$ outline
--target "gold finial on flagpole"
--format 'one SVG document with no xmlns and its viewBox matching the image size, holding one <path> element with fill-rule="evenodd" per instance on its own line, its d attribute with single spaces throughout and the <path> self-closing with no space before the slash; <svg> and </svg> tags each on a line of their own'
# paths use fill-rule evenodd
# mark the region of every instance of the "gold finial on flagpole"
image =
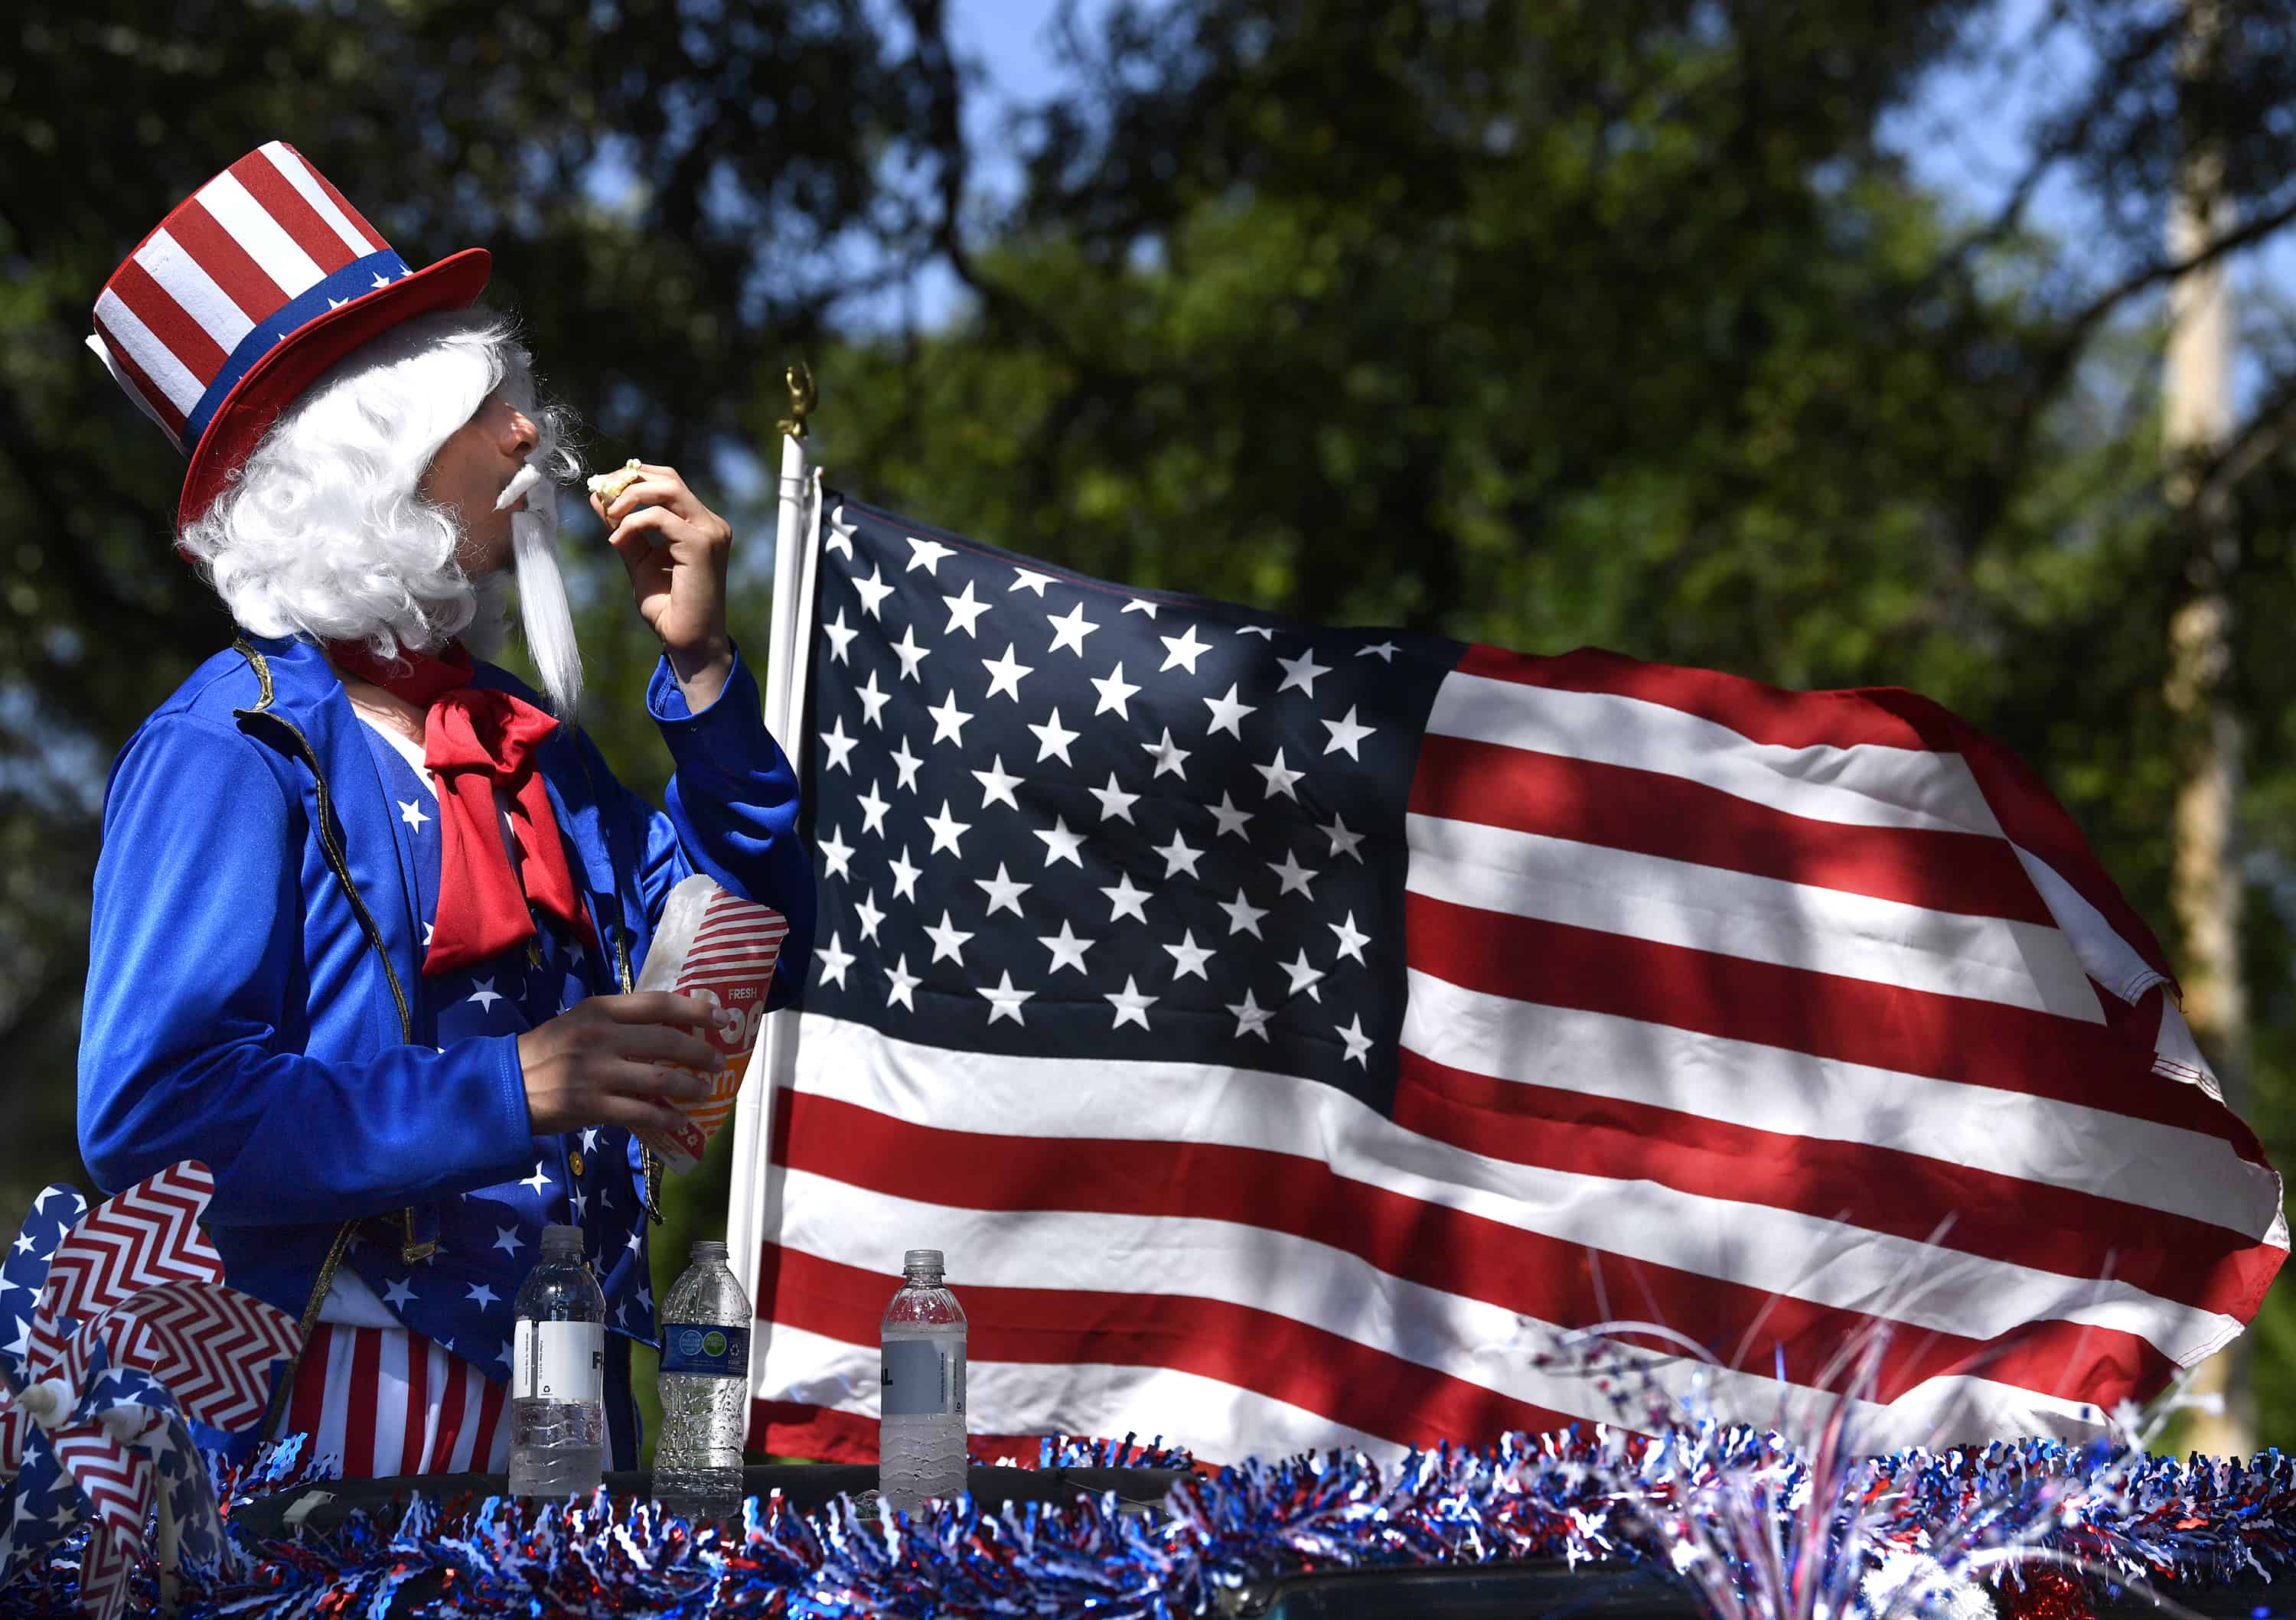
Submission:
<svg viewBox="0 0 2296 1620">
<path fill-rule="evenodd" d="M 801 360 L 787 367 L 785 378 L 790 404 L 790 415 L 777 423 L 778 429 L 783 435 L 801 439 L 807 436 L 807 419 L 816 402 L 816 387 L 809 368 Z"/>
</svg>

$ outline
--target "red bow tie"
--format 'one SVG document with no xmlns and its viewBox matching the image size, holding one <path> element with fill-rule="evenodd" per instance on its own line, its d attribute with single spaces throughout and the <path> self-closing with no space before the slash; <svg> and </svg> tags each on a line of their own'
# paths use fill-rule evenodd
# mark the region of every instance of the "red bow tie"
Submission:
<svg viewBox="0 0 2296 1620">
<path fill-rule="evenodd" d="M 424 762 L 438 785 L 442 842 L 437 912 L 422 972 L 428 977 L 480 964 L 537 935 L 529 908 L 547 913 L 594 945 L 596 938 L 576 893 L 545 783 L 534 766 L 534 752 L 558 727 L 555 718 L 510 693 L 471 685 L 472 660 L 459 643 L 450 644 L 444 657 L 402 652 L 398 665 L 376 660 L 361 643 L 331 643 L 327 651 L 338 667 L 427 709 Z M 511 802 L 510 823 L 521 856 L 515 872 L 497 825 L 496 789 L 500 788 Z"/>
</svg>

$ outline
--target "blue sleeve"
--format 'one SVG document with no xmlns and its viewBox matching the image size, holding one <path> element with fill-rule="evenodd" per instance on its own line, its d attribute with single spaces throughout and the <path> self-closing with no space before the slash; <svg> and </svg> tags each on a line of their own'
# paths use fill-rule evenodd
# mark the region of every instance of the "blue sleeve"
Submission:
<svg viewBox="0 0 2296 1620">
<path fill-rule="evenodd" d="M 310 904 L 339 910 L 345 943 L 319 969 L 340 992 L 312 995 L 301 871 L 308 825 L 299 788 L 275 772 L 270 752 L 234 728 L 189 715 L 155 718 L 131 740 L 111 773 L 93 899 L 90 966 L 78 1060 L 78 1130 L 83 1158 L 99 1186 L 112 1191 L 185 1158 L 205 1161 L 216 1176 L 212 1218 L 233 1225 L 330 1221 L 386 1211 L 517 1178 L 532 1161 L 530 1129 L 514 1035 L 458 1042 L 446 1051 L 403 1044 L 389 994 L 355 919 L 331 883 Z M 332 1045 L 381 1052 L 369 1061 L 324 1062 L 307 1055 L 316 1017 Z"/>
<path fill-rule="evenodd" d="M 767 1006 L 787 1005 L 805 981 L 814 936 L 816 900 L 812 862 L 798 834 L 799 793 L 792 767 L 763 722 L 761 697 L 739 650 L 718 698 L 697 715 L 691 710 L 666 657 L 658 666 L 647 690 L 648 705 L 673 758 L 674 773 L 667 796 L 667 814 L 651 815 L 641 885 L 650 920 L 658 920 L 670 888 L 688 875 L 701 871 L 734 892 L 777 909 L 789 923 Z"/>
</svg>

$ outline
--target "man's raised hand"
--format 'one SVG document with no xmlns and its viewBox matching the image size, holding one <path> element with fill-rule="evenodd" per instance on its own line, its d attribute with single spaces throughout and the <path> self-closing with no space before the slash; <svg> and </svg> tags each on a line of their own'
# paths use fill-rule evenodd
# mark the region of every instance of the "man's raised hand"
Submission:
<svg viewBox="0 0 2296 1620">
<path fill-rule="evenodd" d="M 609 530 L 609 541 L 626 565 L 639 611 L 661 641 L 691 708 L 699 711 L 716 700 L 732 664 L 725 601 L 732 528 L 696 496 L 675 468 L 640 462 L 637 478 L 607 503 L 593 493 L 589 503 Z"/>
</svg>

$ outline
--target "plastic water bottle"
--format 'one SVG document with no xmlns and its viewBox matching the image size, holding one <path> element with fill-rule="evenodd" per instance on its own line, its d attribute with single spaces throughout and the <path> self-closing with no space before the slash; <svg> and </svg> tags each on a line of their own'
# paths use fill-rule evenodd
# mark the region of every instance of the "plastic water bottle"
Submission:
<svg viewBox="0 0 2296 1620">
<path fill-rule="evenodd" d="M 904 1283 L 890 1302 L 881 1324 L 880 1496 L 886 1507 L 913 1512 L 931 1497 L 954 1497 L 966 1487 L 968 1461 L 965 1423 L 966 1319 L 953 1293 L 944 1285 L 942 1251 L 914 1248 L 904 1255 Z"/>
<path fill-rule="evenodd" d="M 511 1391 L 512 1432 L 508 1489 L 514 1497 L 562 1501 L 570 1495 L 587 1495 L 602 1483 L 606 1429 L 603 1399 L 605 1303 L 602 1290 L 582 1258 L 583 1233 L 572 1225 L 548 1225 L 542 1231 L 541 1257 L 516 1296 Z"/>
<path fill-rule="evenodd" d="M 726 1244 L 702 1240 L 692 1245 L 691 1264 L 663 1300 L 660 1387 L 662 1424 L 653 1462 L 653 1501 L 694 1524 L 736 1518 L 742 1511 L 743 1450 L 748 1421 L 750 1305 L 727 1263 Z"/>
</svg>

